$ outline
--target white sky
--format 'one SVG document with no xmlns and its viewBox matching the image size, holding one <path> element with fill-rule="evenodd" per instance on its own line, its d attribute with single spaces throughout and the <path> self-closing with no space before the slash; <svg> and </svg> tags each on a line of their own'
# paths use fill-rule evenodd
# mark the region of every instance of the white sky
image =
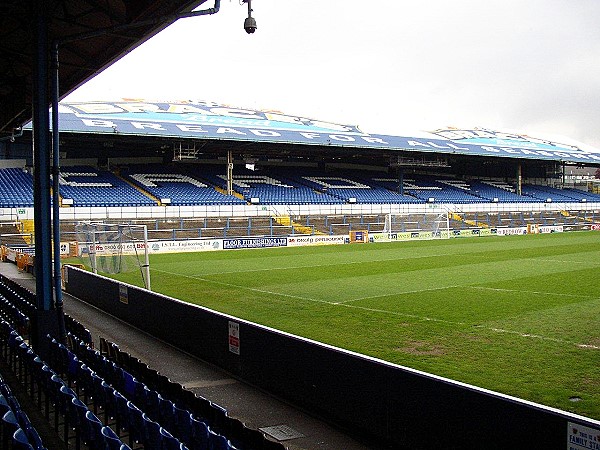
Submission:
<svg viewBox="0 0 600 450">
<path fill-rule="evenodd" d="M 600 0 L 361 0 L 252 0 L 258 30 L 250 36 L 242 29 L 248 8 L 234 0 L 223 0 L 219 14 L 180 20 L 117 62 L 68 97 L 68 101 L 138 98 L 149 100 L 207 100 L 244 108 L 278 110 L 287 114 L 358 126 L 365 132 L 411 136 L 411 130 L 431 130 L 448 126 L 514 130 L 538 137 L 566 137 L 600 149 Z M 213 7 L 213 0 L 206 1 L 204 8 Z"/>
</svg>

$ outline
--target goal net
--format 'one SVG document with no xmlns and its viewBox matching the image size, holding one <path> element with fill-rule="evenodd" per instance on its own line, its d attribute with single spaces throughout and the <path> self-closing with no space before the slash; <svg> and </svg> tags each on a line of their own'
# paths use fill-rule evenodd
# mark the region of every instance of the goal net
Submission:
<svg viewBox="0 0 600 450">
<path fill-rule="evenodd" d="M 450 230 L 448 213 L 442 213 L 410 214 L 392 213 L 386 214 L 383 232 L 389 235 L 410 234 L 412 238 L 417 237 L 421 239 L 448 239 L 452 236 Z"/>
<path fill-rule="evenodd" d="M 145 288 L 150 290 L 150 280 L 147 231 L 146 225 L 123 224 L 115 224 L 99 222 L 79 222 L 75 228 L 80 256 L 94 273 L 103 273 L 112 274 L 139 271 Z"/>
</svg>

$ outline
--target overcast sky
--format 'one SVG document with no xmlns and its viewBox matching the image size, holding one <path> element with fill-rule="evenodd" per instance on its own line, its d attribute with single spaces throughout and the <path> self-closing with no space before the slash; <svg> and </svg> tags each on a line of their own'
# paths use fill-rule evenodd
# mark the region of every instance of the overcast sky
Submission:
<svg viewBox="0 0 600 450">
<path fill-rule="evenodd" d="M 514 130 L 540 137 L 566 137 L 600 149 L 600 0 L 372 0 L 252 0 L 258 30 L 249 36 L 242 27 L 248 9 L 237 0 L 222 0 L 219 14 L 180 20 L 120 60 L 67 98 L 71 101 L 140 98 L 148 100 L 208 100 L 245 108 L 278 110 L 288 114 L 359 126 L 365 132 L 408 136 L 412 130 L 432 130 L 449 126 L 464 128 L 483 127 L 499 130 Z M 203 7 L 214 6 L 210 0 Z"/>
</svg>

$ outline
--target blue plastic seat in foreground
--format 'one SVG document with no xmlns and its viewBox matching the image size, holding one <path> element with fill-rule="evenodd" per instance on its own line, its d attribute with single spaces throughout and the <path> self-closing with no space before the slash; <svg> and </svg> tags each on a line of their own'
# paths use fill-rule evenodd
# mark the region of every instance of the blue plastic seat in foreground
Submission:
<svg viewBox="0 0 600 450">
<path fill-rule="evenodd" d="M 143 442 L 144 448 L 155 449 L 162 449 L 162 439 L 161 428 L 160 424 L 152 420 L 145 414 L 143 414 L 142 417 L 144 421 L 144 428 L 146 432 L 145 437 Z"/>
<path fill-rule="evenodd" d="M 235 450 L 235 449 L 226 437 L 222 435 L 218 434 L 209 429 L 209 436 L 210 448 L 216 450 Z"/>
<path fill-rule="evenodd" d="M 12 450 L 34 450 L 33 446 L 30 443 L 27 436 L 22 428 L 18 428 L 12 435 Z"/>
<path fill-rule="evenodd" d="M 3 394 L 0 394 L 0 416 L 4 416 L 5 413 L 11 410 L 11 409 L 6 398 Z"/>
<path fill-rule="evenodd" d="M 132 403 L 133 402 L 127 401 L 128 412 L 129 432 L 130 447 L 133 447 L 136 442 L 142 442 L 144 438 L 144 425 L 143 412 Z"/>
<path fill-rule="evenodd" d="M 106 446 L 105 440 L 102 431 L 103 425 L 99 418 L 91 411 L 87 410 L 85 415 L 85 419 L 82 423 L 82 440 L 90 450 L 105 450 Z"/>
<path fill-rule="evenodd" d="M 2 448 L 6 449 L 10 448 L 9 443 L 11 442 L 12 436 L 20 427 L 17 420 L 15 415 L 12 410 L 8 410 L 3 416 L 0 422 L 1 427 L 2 431 Z"/>
<path fill-rule="evenodd" d="M 86 423 L 86 413 L 89 411 L 87 407 L 82 401 L 75 397 L 68 406 L 68 418 L 71 428 L 75 430 L 76 444 L 76 448 L 80 448 L 81 441 L 82 435 L 82 431 Z"/>
<path fill-rule="evenodd" d="M 71 423 L 74 419 L 70 417 L 69 413 L 73 399 L 77 398 L 75 393 L 70 388 L 63 384 L 59 389 L 58 398 L 58 402 L 55 409 L 58 409 L 65 419 L 63 429 L 63 438 L 65 442 L 69 442 L 68 441 L 70 430 Z M 59 423 L 55 422 L 55 427 Z"/>
<path fill-rule="evenodd" d="M 190 411 L 184 408 L 180 408 L 176 403 L 174 406 L 175 422 L 175 426 L 171 431 L 183 442 L 189 442 L 191 439 L 191 415 Z"/>
<path fill-rule="evenodd" d="M 39 434 L 35 428 L 32 426 L 23 429 L 26 435 L 30 445 L 32 446 L 34 450 L 45 450 L 45 447 Z"/>
<path fill-rule="evenodd" d="M 162 448 L 165 450 L 181 450 L 181 443 L 178 439 L 171 435 L 168 431 L 161 427 L 160 431 L 162 442 Z"/>
<path fill-rule="evenodd" d="M 131 448 L 125 444 L 121 441 L 119 437 L 110 427 L 104 426 L 101 431 L 106 443 L 107 450 L 124 450 Z"/>
<path fill-rule="evenodd" d="M 191 415 L 191 438 L 189 442 L 189 446 L 190 450 L 201 450 L 209 448 L 209 433 L 207 424 L 205 422 L 198 419 Z"/>
</svg>

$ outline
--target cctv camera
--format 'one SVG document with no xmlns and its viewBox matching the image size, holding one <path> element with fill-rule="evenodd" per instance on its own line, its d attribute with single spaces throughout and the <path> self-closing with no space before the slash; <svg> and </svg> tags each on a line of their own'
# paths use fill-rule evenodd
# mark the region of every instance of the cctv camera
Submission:
<svg viewBox="0 0 600 450">
<path fill-rule="evenodd" d="M 244 28 L 248 34 L 251 34 L 255 32 L 257 28 L 256 20 L 252 17 L 251 18 L 250 16 L 245 19 L 244 24 Z"/>
</svg>

